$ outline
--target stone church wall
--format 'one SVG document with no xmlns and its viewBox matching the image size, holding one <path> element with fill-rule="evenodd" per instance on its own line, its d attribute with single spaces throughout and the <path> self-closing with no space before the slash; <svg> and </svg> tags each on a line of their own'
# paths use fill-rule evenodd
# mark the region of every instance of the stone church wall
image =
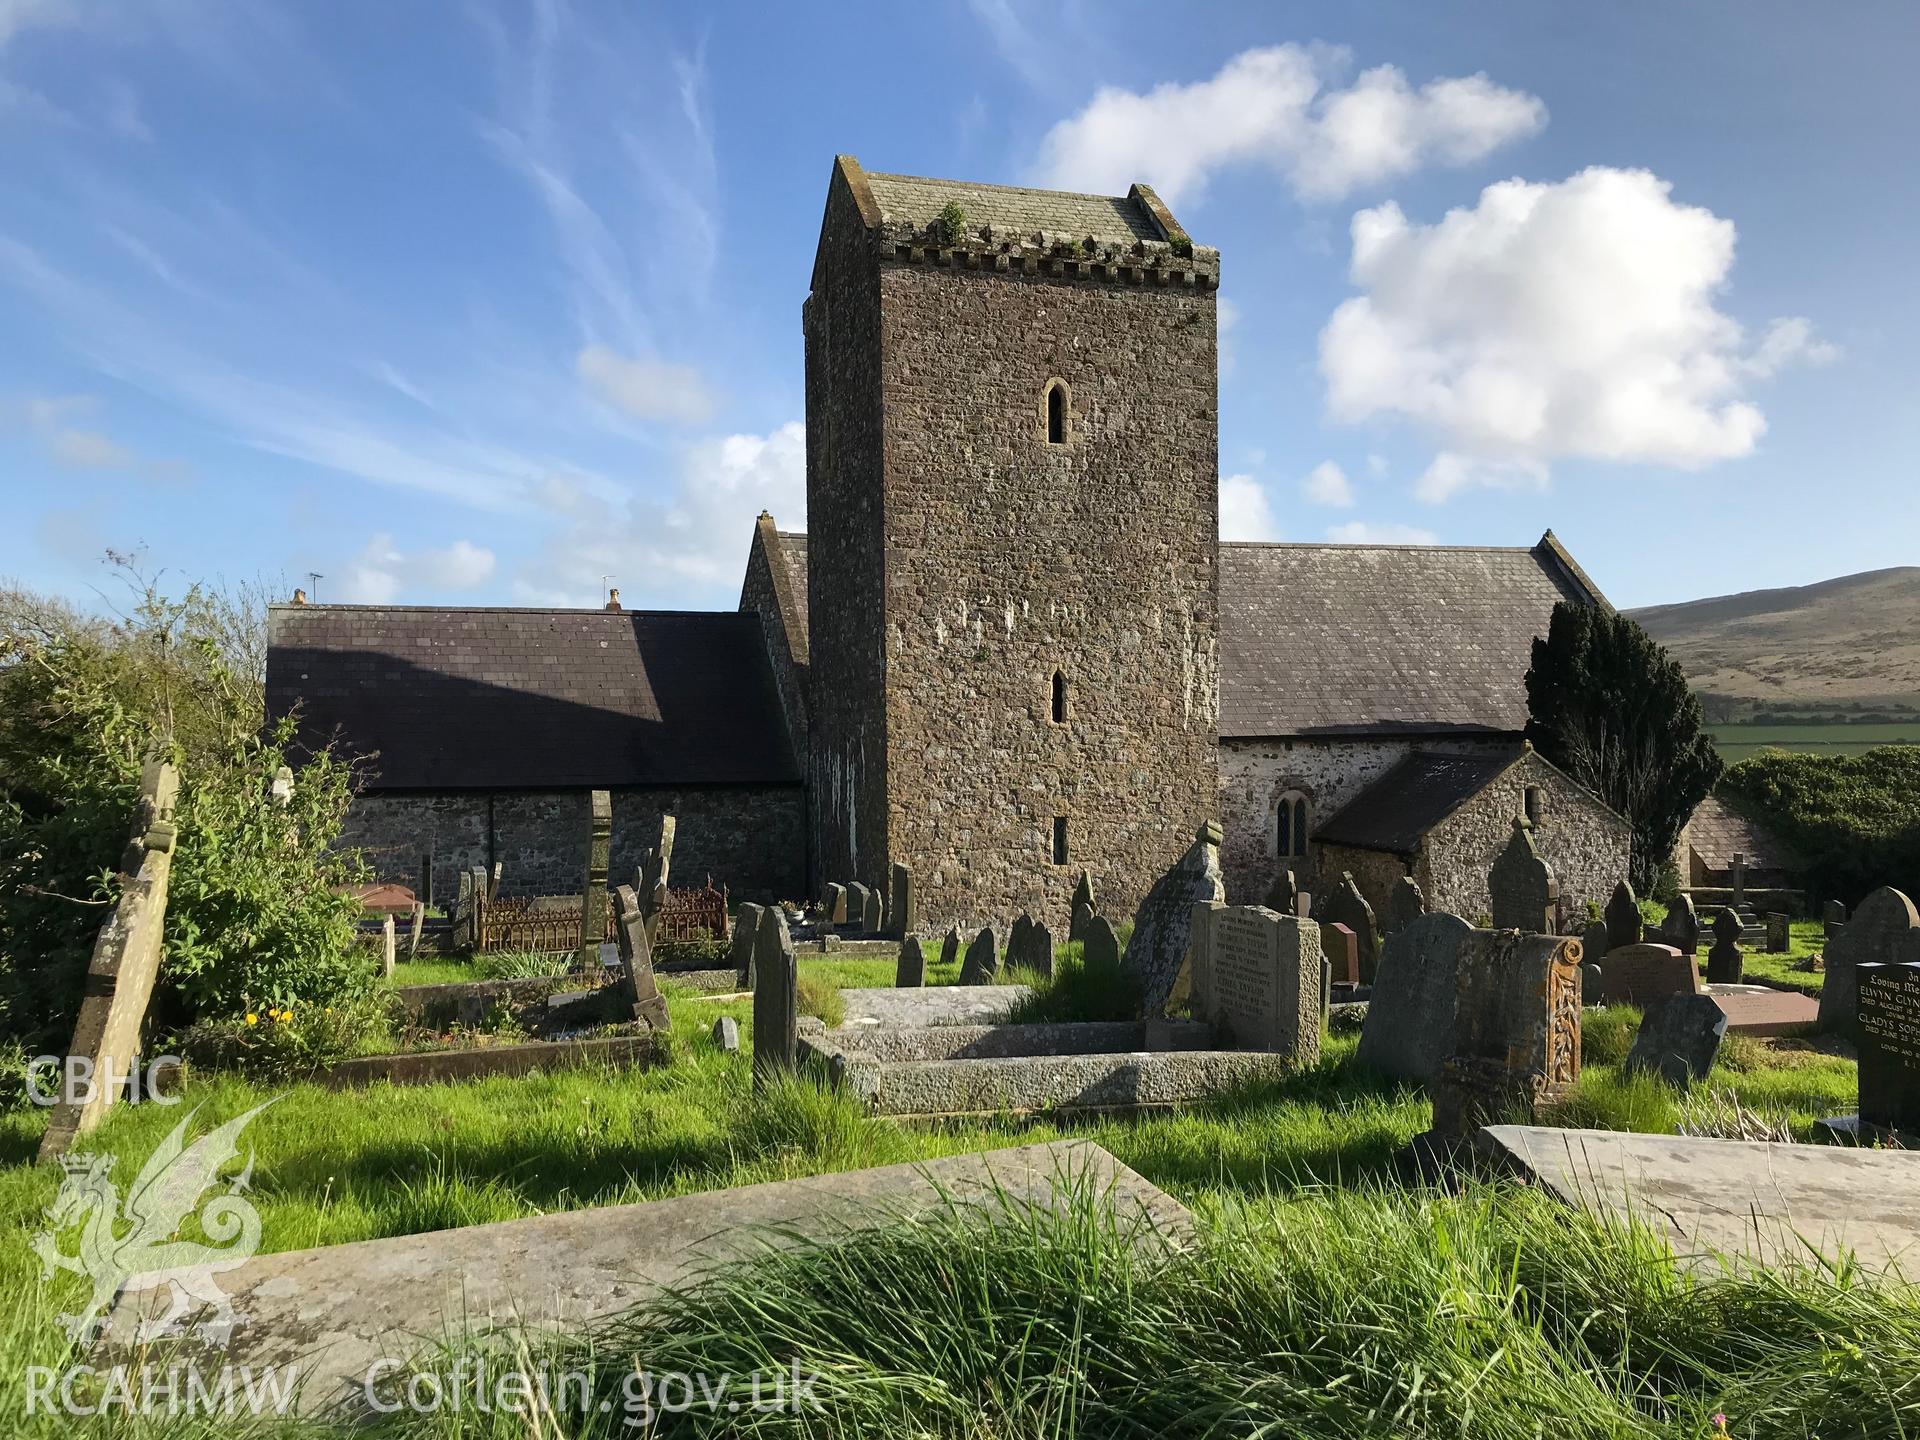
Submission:
<svg viewBox="0 0 1920 1440">
<path fill-rule="evenodd" d="M 586 861 L 588 815 L 585 791 L 427 794 L 367 793 L 355 798 L 340 844 L 361 848 L 378 879 L 418 888 L 423 853 L 433 852 L 435 901 L 444 909 L 456 894 L 460 868 L 503 862 L 502 891 L 506 895 L 576 893 L 581 887 Z M 660 816 L 671 812 L 678 818 L 672 876 L 677 888 L 704 884 L 708 875 L 742 899 L 800 898 L 804 890 L 804 795 L 799 785 L 772 787 L 704 787 L 675 790 L 615 790 L 611 874 L 628 877 L 657 838 Z"/>
</svg>

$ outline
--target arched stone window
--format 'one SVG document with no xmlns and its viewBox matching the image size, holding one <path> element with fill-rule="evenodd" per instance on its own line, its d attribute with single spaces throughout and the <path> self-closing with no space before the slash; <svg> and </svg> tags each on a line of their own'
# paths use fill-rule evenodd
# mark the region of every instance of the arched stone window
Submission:
<svg viewBox="0 0 1920 1440">
<path fill-rule="evenodd" d="M 1308 833 L 1310 826 L 1310 800 L 1305 794 L 1296 790 L 1284 793 L 1277 802 L 1275 822 L 1276 856 L 1282 859 L 1301 859 L 1307 855 Z"/>
<path fill-rule="evenodd" d="M 1067 719 L 1067 682 L 1063 672 L 1057 669 L 1052 676 L 1051 711 L 1052 721 L 1057 724 L 1065 724 Z"/>
<path fill-rule="evenodd" d="M 1063 445 L 1067 443 L 1069 431 L 1069 406 L 1070 396 L 1065 381 L 1056 378 L 1048 382 L 1045 392 L 1045 430 L 1047 442 L 1052 445 Z"/>
</svg>

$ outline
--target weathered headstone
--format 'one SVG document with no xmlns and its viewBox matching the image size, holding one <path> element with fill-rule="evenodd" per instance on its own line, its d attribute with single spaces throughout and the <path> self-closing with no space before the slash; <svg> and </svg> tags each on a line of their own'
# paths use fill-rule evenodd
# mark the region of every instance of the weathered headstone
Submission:
<svg viewBox="0 0 1920 1440">
<path fill-rule="evenodd" d="M 504 871 L 504 861 L 495 861 L 492 866 L 488 878 L 487 899 L 491 902 L 497 902 L 500 896 L 501 885 Z"/>
<path fill-rule="evenodd" d="M 1433 1135 L 1443 1142 L 1467 1142 L 1480 1127 L 1518 1112 L 1530 1121 L 1539 1106 L 1565 1097 L 1578 1079 L 1581 1047 L 1578 946 L 1562 936 L 1473 930 L 1461 943 L 1452 1053 L 1442 1064 L 1433 1089 Z"/>
<path fill-rule="evenodd" d="M 1358 938 L 1349 926 L 1338 922 L 1326 921 L 1318 924 L 1323 952 L 1332 968 L 1332 982 L 1356 986 L 1360 983 L 1360 967 Z"/>
<path fill-rule="evenodd" d="M 1589 963 L 1599 963 L 1605 959 L 1609 946 L 1609 933 L 1604 921 L 1595 921 L 1584 927 L 1577 936 L 1581 940 L 1584 960 Z"/>
<path fill-rule="evenodd" d="M 1385 914 L 1382 921 L 1383 936 L 1393 934 L 1426 912 L 1425 898 L 1418 883 L 1410 876 L 1402 876 L 1395 883 L 1390 892 Z"/>
<path fill-rule="evenodd" d="M 769 908 L 762 913 L 757 930 L 754 963 L 756 978 L 753 1005 L 753 1069 L 756 1086 L 777 1074 L 792 1072 L 797 1065 L 798 1040 L 797 963 L 788 924 L 778 910 Z"/>
<path fill-rule="evenodd" d="M 949 967 L 955 964 L 959 957 L 962 938 L 957 925 L 949 928 L 942 940 L 940 962 L 943 967 Z"/>
<path fill-rule="evenodd" d="M 58 1157 L 98 1125 L 106 1110 L 118 1100 L 118 1084 L 136 1067 L 143 1026 L 160 964 L 171 864 L 177 836 L 174 814 L 178 791 L 178 774 L 171 764 L 155 761 L 144 765 L 128 842 L 119 859 L 121 892 L 97 934 L 67 1056 L 90 1060 L 95 1084 L 85 1098 L 62 1087 L 60 1101 L 53 1109 L 37 1153 L 42 1160 Z"/>
<path fill-rule="evenodd" d="M 739 1048 L 739 1032 L 737 1020 L 731 1016 L 723 1016 L 716 1020 L 711 1032 L 714 1043 L 722 1052 L 735 1053 Z"/>
<path fill-rule="evenodd" d="M 925 985 L 925 958 L 920 938 L 910 934 L 901 941 L 896 970 L 895 988 L 913 988 Z"/>
<path fill-rule="evenodd" d="M 1495 860 L 1489 878 L 1492 926 L 1496 930 L 1516 929 L 1527 933 L 1554 934 L 1558 892 L 1557 882 L 1550 867 L 1537 853 L 1530 822 L 1523 816 L 1514 818 L 1510 838 Z"/>
<path fill-rule="evenodd" d="M 1027 968 L 1041 976 L 1050 978 L 1054 972 L 1054 946 L 1050 930 L 1043 922 L 1035 921 L 1030 929 L 1028 943 Z"/>
<path fill-rule="evenodd" d="M 453 916 L 452 943 L 457 950 L 477 949 L 475 890 L 472 869 L 464 867 L 457 872 L 457 891 Z"/>
<path fill-rule="evenodd" d="M 918 928 L 917 909 L 911 869 L 906 863 L 896 862 L 892 865 L 887 918 L 887 932 L 890 938 L 903 939 Z"/>
<path fill-rule="evenodd" d="M 1847 924 L 1848 910 L 1843 903 L 1836 900 L 1828 900 L 1823 907 L 1824 938 L 1828 941 L 1833 940 L 1837 934 Z"/>
<path fill-rule="evenodd" d="M 867 887 L 859 881 L 851 881 L 846 890 L 846 917 L 844 923 L 857 929 L 864 928 L 866 922 L 869 894 Z"/>
<path fill-rule="evenodd" d="M 958 982 L 962 985 L 985 985 L 993 983 L 999 969 L 999 943 L 995 930 L 990 926 L 981 930 L 967 949 Z"/>
<path fill-rule="evenodd" d="M 1082 963 L 1085 968 L 1098 972 L 1107 972 L 1119 968 L 1121 956 L 1117 936 L 1110 922 L 1103 916 L 1095 915 L 1089 924 L 1083 944 Z"/>
<path fill-rule="evenodd" d="M 1275 1052 L 1305 1065 L 1319 1059 L 1321 954 L 1317 926 L 1261 907 L 1209 907 L 1193 919 L 1192 1012 L 1221 1030 L 1236 1048 Z"/>
<path fill-rule="evenodd" d="M 762 907 L 751 902 L 742 902 L 736 910 L 730 947 L 729 962 L 735 973 L 737 987 L 743 991 L 755 988 L 754 958 L 757 942 L 757 934 Z"/>
<path fill-rule="evenodd" d="M 1728 1018 L 1719 1005 L 1708 995 L 1677 995 L 1653 1002 L 1647 1007 L 1625 1062 L 1626 1074 L 1651 1073 L 1679 1088 L 1707 1077 L 1727 1030 Z"/>
<path fill-rule="evenodd" d="M 1920 1135 L 1920 960 L 1896 964 L 1866 962 L 1856 967 L 1857 999 L 1859 1115 L 1862 1125 Z"/>
<path fill-rule="evenodd" d="M 1643 939 L 1644 924 L 1633 889 L 1626 880 L 1622 880 L 1617 885 L 1603 913 L 1609 936 L 1609 949 L 1641 944 Z"/>
<path fill-rule="evenodd" d="M 1668 908 L 1662 928 L 1663 942 L 1679 949 L 1689 956 L 1697 956 L 1702 929 L 1692 896 L 1681 894 L 1672 901 Z"/>
<path fill-rule="evenodd" d="M 413 908 L 408 945 L 408 960 L 413 960 L 417 955 L 423 931 L 427 905 L 423 902 L 416 902 Z"/>
<path fill-rule="evenodd" d="M 596 789 L 589 795 L 589 839 L 581 908 L 581 936 L 576 958 L 577 969 L 588 970 L 596 963 L 606 932 L 608 900 L 607 890 L 611 843 L 612 809 L 610 791 Z"/>
<path fill-rule="evenodd" d="M 1740 916 L 1731 907 L 1718 907 L 1713 914 L 1712 923 L 1714 942 L 1709 952 L 1707 966 L 1707 981 L 1716 984 L 1739 984 L 1743 975 L 1744 959 L 1739 943 L 1743 928 Z"/>
<path fill-rule="evenodd" d="M 1263 903 L 1266 908 L 1282 915 L 1294 915 L 1296 901 L 1299 891 L 1293 871 L 1289 868 L 1282 868 L 1267 893 Z"/>
<path fill-rule="evenodd" d="M 1767 949 L 1769 953 L 1780 954 L 1790 953 L 1791 947 L 1791 924 L 1789 915 L 1777 912 L 1769 912 L 1765 918 L 1767 933 Z"/>
<path fill-rule="evenodd" d="M 1345 925 L 1353 932 L 1356 940 L 1361 983 L 1371 983 L 1376 969 L 1378 952 L 1378 928 L 1372 908 L 1361 893 L 1351 873 L 1343 873 L 1339 883 L 1328 896 L 1324 920 Z"/>
<path fill-rule="evenodd" d="M 390 913 L 384 917 L 382 927 L 382 975 L 389 978 L 394 974 L 397 957 L 397 938 L 395 918 Z"/>
<path fill-rule="evenodd" d="M 1312 918 L 1313 906 L 1313 897 L 1310 893 L 1303 890 L 1296 897 L 1293 912 L 1298 918 L 1307 919 Z"/>
<path fill-rule="evenodd" d="M 1619 947 L 1608 952 L 1602 965 L 1602 995 L 1607 1003 L 1644 1004 L 1676 995 L 1700 993 L 1700 981 L 1695 960 L 1671 946 L 1644 943 Z"/>
<path fill-rule="evenodd" d="M 636 889 L 650 944 L 658 939 L 660 920 L 670 882 L 672 856 L 677 830 L 677 818 L 670 814 L 662 815 L 657 839 L 644 856 Z"/>
<path fill-rule="evenodd" d="M 1835 938 L 1825 947 L 1825 974 L 1820 998 L 1818 1022 L 1821 1029 L 1857 1038 L 1857 965 L 1873 963 L 1898 965 L 1920 960 L 1920 916 L 1911 900 L 1901 892 L 1886 886 L 1864 899 Z"/>
<path fill-rule="evenodd" d="M 1069 924 L 1069 942 L 1084 941 L 1087 929 L 1095 913 L 1091 907 L 1077 900 L 1072 907 Z"/>
<path fill-rule="evenodd" d="M 661 1032 L 669 1028 L 669 1019 L 666 1003 L 658 988 L 651 960 L 651 949 L 644 916 L 633 888 L 622 884 L 615 891 L 615 924 L 617 949 L 622 971 L 623 998 L 630 1003 L 632 1017 Z"/>
<path fill-rule="evenodd" d="M 1134 926 L 1121 965 L 1139 988 L 1144 1017 L 1162 1017 L 1180 979 L 1189 948 L 1192 905 L 1197 901 L 1224 901 L 1225 891 L 1219 863 L 1220 827 L 1211 821 L 1201 824 L 1193 842 L 1177 863 L 1155 883 L 1136 911 Z"/>
<path fill-rule="evenodd" d="M 846 887 L 836 883 L 829 883 L 826 887 L 826 892 L 823 904 L 823 916 L 828 925 L 841 925 L 846 923 L 849 909 L 849 899 Z"/>
<path fill-rule="evenodd" d="M 1603 1003 L 1604 993 L 1604 980 L 1602 966 L 1592 963 L 1584 963 L 1582 967 L 1581 997 L 1583 1006 Z"/>
<path fill-rule="evenodd" d="M 877 889 L 870 888 L 865 891 L 862 927 L 866 933 L 877 934 L 883 930 L 882 897 Z"/>
<path fill-rule="evenodd" d="M 1397 1078 L 1433 1081 L 1453 1047 L 1453 1025 L 1461 944 L 1473 929 L 1462 918 L 1434 911 L 1403 927 L 1384 943 L 1357 1054 L 1357 1061 Z"/>
<path fill-rule="evenodd" d="M 1030 915 L 1023 911 L 1015 919 L 1010 929 L 1005 948 L 1005 962 L 1008 967 L 1026 967 L 1029 963 L 1030 934 L 1034 923 Z"/>
<path fill-rule="evenodd" d="M 1097 911 L 1097 902 L 1094 883 L 1090 871 L 1083 868 L 1080 872 L 1072 897 L 1072 905 L 1084 905 L 1091 911 Z"/>
</svg>

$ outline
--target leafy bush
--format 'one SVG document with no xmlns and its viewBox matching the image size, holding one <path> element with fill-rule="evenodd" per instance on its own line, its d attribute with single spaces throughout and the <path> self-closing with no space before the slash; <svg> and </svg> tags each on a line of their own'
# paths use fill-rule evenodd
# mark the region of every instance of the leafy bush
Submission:
<svg viewBox="0 0 1920 1440">
<path fill-rule="evenodd" d="M 1920 746 L 1881 746 L 1857 755 L 1813 755 L 1765 749 L 1730 769 L 1717 791 L 1733 807 L 1774 830 L 1808 861 L 1807 884 L 1814 896 L 1856 904 L 1879 886 L 1894 885 L 1911 895 L 1920 894 Z"/>
<path fill-rule="evenodd" d="M 662 940 L 652 948 L 652 959 L 656 966 L 692 969 L 717 969 L 726 967 L 730 954 L 730 942 L 725 939 L 708 936 L 699 938 Z"/>
<path fill-rule="evenodd" d="M 244 605 L 193 587 L 177 602 L 142 584 L 129 614 L 114 621 L 93 620 L 0 594 L 0 1033 L 40 1050 L 63 1047 L 70 1034 L 94 937 L 120 892 L 115 867 L 126 845 L 144 759 L 171 758 L 181 773 L 159 1001 L 186 1019 L 345 998 L 371 987 L 374 967 L 352 942 L 356 903 L 339 892 L 365 875 L 357 853 L 334 851 L 352 791 L 349 770 L 325 752 L 293 767 L 288 722 L 264 733 L 257 647 L 261 629 Z M 296 769 L 294 795 L 284 806 L 271 799 L 270 786 L 282 765 Z"/>
<path fill-rule="evenodd" d="M 366 994 L 338 1005 L 286 1005 L 196 1022 L 174 1038 L 171 1048 L 194 1065 L 233 1069 L 277 1079 L 293 1078 L 358 1055 L 386 1052 L 394 1046 L 392 1018 L 385 1002 Z"/>
</svg>

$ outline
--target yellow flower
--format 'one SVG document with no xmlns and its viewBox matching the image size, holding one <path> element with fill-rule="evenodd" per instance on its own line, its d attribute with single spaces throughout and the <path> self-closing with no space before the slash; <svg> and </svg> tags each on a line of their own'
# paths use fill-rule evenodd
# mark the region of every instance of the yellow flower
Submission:
<svg viewBox="0 0 1920 1440">
<path fill-rule="evenodd" d="M 248 1012 L 245 1017 L 245 1023 L 250 1026 L 255 1026 L 258 1022 L 258 1015 L 252 1012 Z"/>
</svg>

